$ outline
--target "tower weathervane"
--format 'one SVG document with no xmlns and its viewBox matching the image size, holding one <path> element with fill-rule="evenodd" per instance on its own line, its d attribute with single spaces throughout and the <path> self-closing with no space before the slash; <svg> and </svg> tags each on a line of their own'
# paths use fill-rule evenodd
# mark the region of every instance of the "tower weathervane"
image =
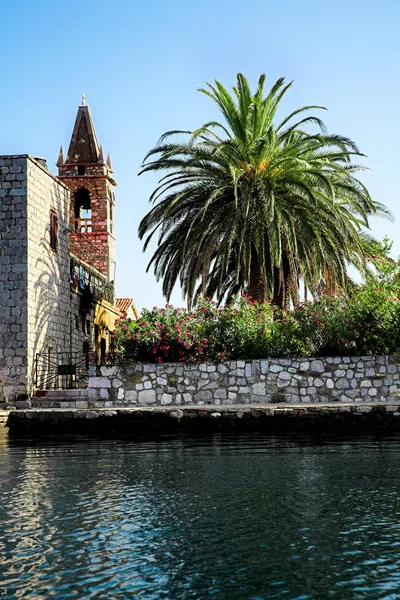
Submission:
<svg viewBox="0 0 400 600">
<path fill-rule="evenodd" d="M 87 103 L 85 94 L 82 93 L 82 106 L 87 106 Z"/>
</svg>

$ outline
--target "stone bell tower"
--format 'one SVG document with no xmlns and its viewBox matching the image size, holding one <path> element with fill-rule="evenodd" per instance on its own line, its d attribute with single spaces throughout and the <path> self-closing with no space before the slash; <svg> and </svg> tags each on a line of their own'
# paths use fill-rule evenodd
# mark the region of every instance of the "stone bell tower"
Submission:
<svg viewBox="0 0 400 600">
<path fill-rule="evenodd" d="M 59 173 L 58 177 L 71 191 L 70 222 L 70 251 L 81 260 L 89 264 L 106 276 L 109 282 L 115 282 L 115 249 L 114 216 L 115 200 L 114 189 L 117 184 L 112 177 L 113 172 L 111 162 L 110 155 L 104 160 L 102 146 L 99 145 L 90 110 L 83 94 L 82 103 L 79 107 L 66 159 L 64 160 L 63 148 L 61 147 L 57 163 Z"/>
</svg>

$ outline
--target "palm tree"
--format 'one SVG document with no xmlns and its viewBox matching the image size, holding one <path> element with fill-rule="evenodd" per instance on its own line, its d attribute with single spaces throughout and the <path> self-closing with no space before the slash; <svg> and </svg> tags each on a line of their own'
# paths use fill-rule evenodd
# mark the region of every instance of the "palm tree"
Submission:
<svg viewBox="0 0 400 600">
<path fill-rule="evenodd" d="M 388 214 L 384 206 L 372 200 L 366 188 L 354 175 L 363 168 L 352 162 L 353 157 L 362 156 L 354 142 L 344 136 L 328 134 L 322 121 L 308 112 L 313 109 L 324 109 L 318 106 L 306 106 L 295 110 L 276 125 L 275 118 L 280 101 L 291 85 L 280 78 L 268 93 L 264 93 L 265 75 L 260 76 L 256 92 L 252 94 L 245 76 L 239 74 L 231 95 L 219 81 L 200 90 L 216 103 L 223 117 L 223 122 L 211 121 L 194 131 L 170 131 L 163 135 L 157 145 L 145 157 L 141 173 L 152 171 L 166 172 L 149 200 L 155 205 L 139 224 L 139 235 L 146 249 L 154 234 L 158 231 L 158 246 L 148 265 L 163 282 L 163 292 L 168 300 L 178 279 L 190 306 L 197 292 L 215 297 L 220 302 L 239 292 L 246 292 L 259 302 L 270 299 L 280 307 L 289 308 L 291 300 L 297 302 L 300 281 L 315 297 L 320 286 L 345 289 L 349 285 L 348 264 L 365 273 L 366 263 L 363 249 L 370 215 Z M 309 124 L 317 125 L 317 132 L 306 131 Z"/>
</svg>

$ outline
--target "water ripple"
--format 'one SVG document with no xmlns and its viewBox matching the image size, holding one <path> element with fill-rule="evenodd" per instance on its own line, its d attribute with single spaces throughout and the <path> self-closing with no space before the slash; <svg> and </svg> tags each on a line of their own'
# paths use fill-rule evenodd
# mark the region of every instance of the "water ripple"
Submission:
<svg viewBox="0 0 400 600">
<path fill-rule="evenodd" d="M 325 599 L 400 599 L 400 566 L 399 439 L 365 439 L 315 442 L 301 439 L 254 436 L 226 437 L 217 436 L 206 439 L 171 439 L 148 442 L 85 440 L 69 440 L 58 442 L 14 442 L 0 446 L 0 598 L 157 599 L 203 598 L 264 600 L 269 599 L 314 600 Z"/>
</svg>

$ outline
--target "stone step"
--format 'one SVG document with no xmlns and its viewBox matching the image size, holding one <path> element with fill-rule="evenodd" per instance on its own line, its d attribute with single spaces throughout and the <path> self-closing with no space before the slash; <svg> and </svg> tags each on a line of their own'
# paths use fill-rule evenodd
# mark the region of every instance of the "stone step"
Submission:
<svg viewBox="0 0 400 600">
<path fill-rule="evenodd" d="M 31 407 L 35 409 L 49 409 L 53 408 L 68 409 L 72 408 L 79 409 L 83 409 L 92 408 L 96 409 L 107 408 L 112 408 L 114 404 L 113 402 L 105 400 L 89 400 L 88 398 L 80 397 L 72 397 L 66 398 L 65 396 L 61 397 L 55 397 L 48 396 L 44 397 L 33 397 L 31 400 Z"/>
<path fill-rule="evenodd" d="M 32 397 L 31 404 L 32 408 L 41 408 L 45 409 L 52 408 L 63 408 L 67 409 L 72 408 L 82 409 L 89 408 L 89 404 L 88 400 L 77 398 L 66 399 L 65 397 L 60 399 L 43 397 L 45 398 L 40 398 Z"/>
<path fill-rule="evenodd" d="M 58 399 L 67 401 L 71 401 L 89 398 L 89 393 L 88 389 L 69 389 L 65 390 L 37 390 L 34 394 L 34 398 L 44 398 L 53 400 Z"/>
</svg>

